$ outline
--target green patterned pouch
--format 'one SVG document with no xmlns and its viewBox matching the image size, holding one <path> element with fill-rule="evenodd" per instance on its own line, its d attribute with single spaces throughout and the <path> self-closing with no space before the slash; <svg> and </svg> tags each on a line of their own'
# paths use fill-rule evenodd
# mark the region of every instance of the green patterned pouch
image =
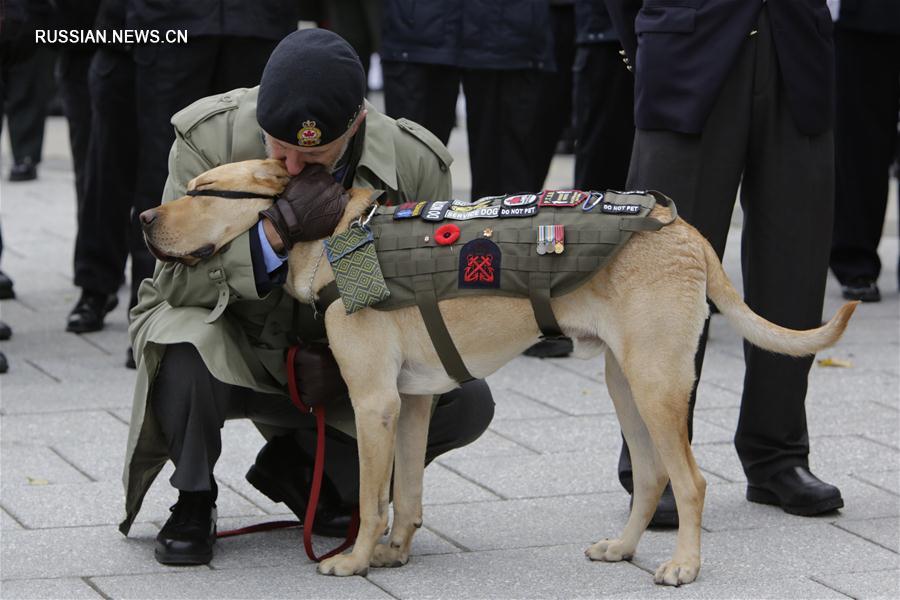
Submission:
<svg viewBox="0 0 900 600">
<path fill-rule="evenodd" d="M 363 308 L 370 306 L 388 298 L 391 294 L 385 282 L 375 250 L 373 233 L 368 226 L 353 223 L 346 232 L 333 235 L 324 241 L 327 258 L 334 272 L 337 286 L 347 313 L 351 314 Z"/>
</svg>

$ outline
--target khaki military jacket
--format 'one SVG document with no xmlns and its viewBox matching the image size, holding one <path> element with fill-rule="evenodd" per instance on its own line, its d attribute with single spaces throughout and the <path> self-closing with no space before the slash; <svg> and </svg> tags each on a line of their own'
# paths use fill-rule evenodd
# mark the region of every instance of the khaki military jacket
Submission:
<svg viewBox="0 0 900 600">
<path fill-rule="evenodd" d="M 267 393 L 285 393 L 286 379 L 283 359 L 292 322 L 291 299 L 278 287 L 263 297 L 258 296 L 252 268 L 249 232 L 235 239 L 227 249 L 191 268 L 177 263 L 157 263 L 153 278 L 142 282 L 129 330 L 138 367 L 123 479 L 126 497 L 126 516 L 119 529 L 126 535 L 140 508 L 144 495 L 168 458 L 164 437 L 151 411 L 147 410 L 150 390 L 167 344 L 189 343 L 195 346 L 212 374 L 221 381 Z M 225 163 L 266 157 L 263 134 L 256 120 L 257 88 L 238 90 L 199 100 L 171 118 L 177 135 L 169 156 L 169 174 L 162 202 L 183 196 L 188 182 L 202 172 Z M 388 200 L 398 203 L 429 199 L 449 199 L 452 193 L 449 166 L 453 159 L 441 142 L 421 126 L 403 119 L 396 121 L 384 115 L 368 103 L 363 150 L 353 180 L 353 186 L 386 190 Z M 352 415 L 342 415 L 330 424 L 352 434 Z"/>
</svg>

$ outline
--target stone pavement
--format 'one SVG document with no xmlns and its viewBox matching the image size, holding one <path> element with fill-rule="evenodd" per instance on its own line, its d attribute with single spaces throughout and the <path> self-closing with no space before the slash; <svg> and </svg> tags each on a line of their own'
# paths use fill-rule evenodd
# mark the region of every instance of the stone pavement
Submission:
<svg viewBox="0 0 900 600">
<path fill-rule="evenodd" d="M 336 579 L 319 576 L 303 554 L 298 531 L 282 531 L 221 540 L 210 566 L 179 569 L 157 565 L 152 555 L 154 538 L 175 499 L 164 472 L 152 489 L 130 539 L 115 530 L 123 512 L 121 474 L 134 373 L 123 368 L 126 345 L 125 293 L 103 332 L 79 336 L 62 332 L 66 315 L 78 296 L 70 281 L 75 205 L 64 123 L 52 118 L 39 182 L 2 185 L 3 269 L 14 278 L 18 299 L 2 302 L 2 318 L 14 327 L 14 338 L 0 347 L 10 359 L 10 372 L 0 378 L 0 474 L 1 598 L 587 598 L 591 597 L 680 598 L 899 598 L 900 486 L 898 322 L 896 204 L 882 245 L 884 302 L 860 306 L 841 344 L 821 356 L 851 361 L 851 368 L 813 367 L 808 404 L 813 469 L 843 490 L 845 510 L 813 519 L 790 516 L 777 509 L 744 501 L 744 478 L 732 444 L 743 377 L 741 342 L 721 318 L 714 319 L 696 419 L 694 450 L 709 484 L 704 517 L 703 565 L 698 582 L 677 590 L 653 586 L 651 573 L 675 546 L 674 531 L 647 532 L 632 563 L 589 563 L 581 553 L 592 541 L 619 533 L 627 518 L 627 500 L 614 475 L 620 435 L 604 384 L 601 363 L 520 358 L 489 379 L 498 404 L 492 428 L 476 443 L 443 457 L 426 471 L 425 524 L 415 541 L 410 564 L 400 569 L 373 569 L 367 578 Z M 263 498 L 242 478 L 262 440 L 248 422 L 228 422 L 224 432 L 224 451 L 218 467 L 220 527 L 229 528 L 285 516 L 286 509 Z M 457 130 L 450 146 L 459 160 L 453 170 L 460 198 L 469 195 L 464 135 Z M 550 185 L 566 186 L 572 163 L 568 157 L 556 159 Z M 737 228 L 733 230 L 726 262 L 729 273 L 739 280 Z M 825 313 L 829 315 L 842 303 L 834 280 L 829 282 Z"/>
</svg>

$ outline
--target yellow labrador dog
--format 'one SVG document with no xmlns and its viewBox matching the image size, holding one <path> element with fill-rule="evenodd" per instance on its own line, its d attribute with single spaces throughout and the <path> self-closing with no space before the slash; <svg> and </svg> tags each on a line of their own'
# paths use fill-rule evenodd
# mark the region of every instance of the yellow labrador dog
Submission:
<svg viewBox="0 0 900 600">
<path fill-rule="evenodd" d="M 620 537 L 600 540 L 585 550 L 590 560 L 618 561 L 632 557 L 666 483 L 671 479 L 680 519 L 674 555 L 655 571 L 656 583 L 678 585 L 693 582 L 700 568 L 700 531 L 706 484 L 693 458 L 686 428 L 689 396 L 694 382 L 694 357 L 710 297 L 730 324 L 748 341 L 767 350 L 794 356 L 810 355 L 838 341 L 857 303 L 846 303 L 826 325 L 809 331 L 795 331 L 772 324 L 751 311 L 729 281 L 712 247 L 693 227 L 680 219 L 656 232 L 636 232 L 613 259 L 577 290 L 552 300 L 552 307 L 565 334 L 574 339 L 582 358 L 605 354 L 606 381 L 633 460 L 634 496 L 632 512 Z M 431 397 L 457 386 L 442 367 L 416 306 L 387 312 L 367 308 L 348 316 L 339 301 L 326 310 L 325 319 L 330 345 L 348 386 L 355 414 L 360 462 L 360 530 L 353 551 L 321 562 L 319 572 L 342 576 L 366 573 L 369 567 L 395 567 L 407 563 L 413 535 L 422 522 L 422 479 Z M 258 212 L 272 202 L 264 198 L 227 199 L 210 196 L 187 196 L 153 209 L 144 237 L 159 258 L 193 264 L 212 254 L 257 222 Z M 475 377 L 487 377 L 536 342 L 540 334 L 528 299 L 478 296 L 443 300 L 439 306 L 456 346 Z M 268 160 L 229 164 L 210 170 L 192 181 L 188 189 L 242 190 L 264 195 L 280 192 L 288 178 L 280 161 Z M 301 302 L 311 302 L 334 275 L 327 261 L 321 261 L 322 241 L 295 244 L 289 256 L 288 291 Z M 367 212 L 371 203 L 369 191 L 354 189 L 337 232 Z M 388 487 L 394 469 L 394 517 L 388 543 L 379 543 L 388 521 Z M 667 220 L 669 209 L 657 206 L 651 214 Z"/>
</svg>

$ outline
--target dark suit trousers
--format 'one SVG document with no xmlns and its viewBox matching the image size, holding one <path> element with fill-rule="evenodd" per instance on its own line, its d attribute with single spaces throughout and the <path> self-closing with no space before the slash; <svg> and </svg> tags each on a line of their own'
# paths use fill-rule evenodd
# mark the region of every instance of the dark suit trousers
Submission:
<svg viewBox="0 0 900 600">
<path fill-rule="evenodd" d="M 628 171 L 634 134 L 633 97 L 634 78 L 627 70 L 618 53 L 619 46 L 616 42 L 581 45 L 577 48 L 574 69 L 574 106 L 577 140 L 575 151 L 575 188 L 585 190 L 624 189 Z"/>
<path fill-rule="evenodd" d="M 91 107 L 88 80 L 88 73 L 94 51 L 63 49 L 60 53 L 56 66 L 56 79 L 68 124 L 70 143 L 73 160 L 78 211 L 78 221 L 80 226 L 84 196 L 84 174 L 90 134 L 91 120 Z"/>
<path fill-rule="evenodd" d="M 210 490 L 214 467 L 221 453 L 221 429 L 227 419 L 250 418 L 267 437 L 295 432 L 295 439 L 311 461 L 314 456 L 316 428 L 314 416 L 299 411 L 285 395 L 259 393 L 253 390 L 223 383 L 212 377 L 195 347 L 185 343 L 168 346 L 154 384 L 150 402 L 152 411 L 162 430 L 168 445 L 168 454 L 176 468 L 169 481 L 174 488 L 186 491 Z M 441 454 L 472 442 L 486 430 L 493 416 L 494 404 L 489 388 L 482 380 L 467 382 L 461 387 L 441 396 L 431 418 L 426 449 L 426 464 Z M 326 449 L 325 474 L 329 487 L 337 492 L 344 503 L 355 504 L 358 500 L 359 465 L 356 439 L 326 425 Z"/>
<path fill-rule="evenodd" d="M 876 280 L 882 269 L 877 249 L 883 230 L 889 182 L 889 168 L 893 160 L 898 141 L 897 127 L 900 102 L 900 35 L 881 34 L 838 28 L 835 33 L 836 71 L 836 117 L 835 132 L 836 174 L 835 217 L 830 266 L 836 277 L 845 285 L 859 278 Z"/>
<path fill-rule="evenodd" d="M 129 218 L 134 199 L 140 142 L 137 131 L 134 64 L 130 53 L 101 48 L 94 56 L 89 73 L 92 108 L 91 138 L 85 176 L 85 201 L 75 246 L 75 284 L 88 291 L 107 294 L 115 293 L 121 284 L 126 261 L 130 251 L 132 258 L 132 284 L 131 307 L 136 303 L 136 291 L 142 279 L 152 272 L 155 260 L 144 245 L 140 229 Z M 133 152 L 125 152 L 122 148 L 135 148 Z"/>
<path fill-rule="evenodd" d="M 27 159 L 36 164 L 41 163 L 45 122 L 50 102 L 54 93 L 54 66 L 57 54 L 52 47 L 33 43 L 31 32 L 25 28 L 19 35 L 13 34 L 0 44 L 0 130 L 2 130 L 2 116 L 6 115 L 11 150 L 15 164 L 21 163 Z"/>
<path fill-rule="evenodd" d="M 393 118 L 406 118 L 421 124 L 446 145 L 456 121 L 455 106 L 461 82 L 466 100 L 467 126 L 472 183 L 471 198 L 484 196 L 533 190 L 539 186 L 535 165 L 535 128 L 538 122 L 538 95 L 534 92 L 541 79 L 541 72 L 534 70 L 459 69 L 452 66 L 386 61 L 383 65 L 386 113 Z"/>
<path fill-rule="evenodd" d="M 821 322 L 833 210 L 833 140 L 831 130 L 816 136 L 801 135 L 788 108 L 765 10 L 755 35 L 747 39 L 701 134 L 690 135 L 664 131 L 637 130 L 627 187 L 660 190 L 674 198 L 680 214 L 709 240 L 721 258 L 724 251 L 737 187 L 744 213 L 741 252 L 745 300 L 752 310 L 778 325 L 798 329 L 816 328 Z M 813 357 L 798 359 L 772 354 L 744 343 L 746 373 L 735 446 L 748 479 L 758 482 L 789 466 L 807 465 L 809 447 L 805 411 L 808 373 Z M 705 333 L 696 359 L 699 378 L 705 345 Z"/>
</svg>

